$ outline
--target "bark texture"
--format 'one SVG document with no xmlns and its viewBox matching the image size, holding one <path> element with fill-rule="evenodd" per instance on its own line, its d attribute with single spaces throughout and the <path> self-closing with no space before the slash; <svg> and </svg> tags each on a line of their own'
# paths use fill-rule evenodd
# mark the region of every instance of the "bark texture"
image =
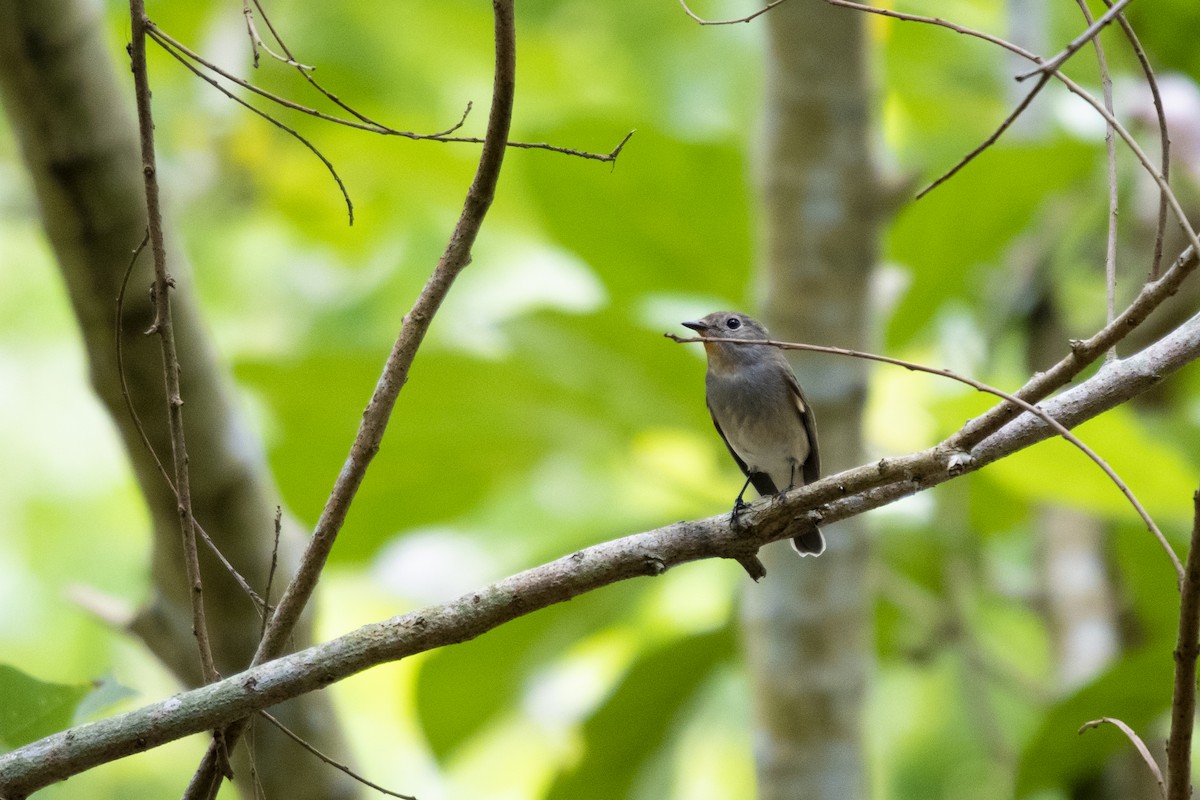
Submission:
<svg viewBox="0 0 1200 800">
<path fill-rule="evenodd" d="M 868 285 L 876 255 L 876 231 L 883 207 L 875 201 L 880 187 L 871 155 L 870 100 L 862 16 L 816 3 L 785 3 L 764 16 L 766 81 L 757 175 L 761 212 L 758 298 L 765 322 L 775 338 L 870 350 Z M 758 793 L 763 800 L 850 799 L 866 795 L 862 715 L 871 656 L 871 600 L 867 580 L 869 551 L 861 522 L 850 519 L 827 529 L 828 551 L 820 559 L 800 559 L 780 545 L 762 551 L 770 578 L 747 591 L 743 614 L 748 663 L 753 682 Z M 831 474 L 861 461 L 860 427 L 865 391 L 865 370 L 862 361 L 791 353 L 801 383 L 816 412 L 823 475 Z"/>
<path fill-rule="evenodd" d="M 47 235 L 58 260 L 88 355 L 92 384 L 118 427 L 148 506 L 154 527 L 153 594 L 129 627 L 187 686 L 199 683 L 199 664 L 192 636 L 187 584 L 183 578 L 179 519 L 174 494 L 147 452 L 124 406 L 116 364 L 115 301 L 122 276 L 146 228 L 146 211 L 130 88 L 120 83 L 113 56 L 119 46 L 106 41 L 100 5 L 88 0 L 47 0 L 35 3 L 0 0 L 0 95 L 33 183 Z M 178 287 L 172 299 L 181 364 L 195 516 L 247 580 L 261 591 L 271 556 L 274 510 L 279 501 L 259 445 L 234 407 L 225 373 L 217 362 L 199 316 L 188 264 L 168 229 L 167 266 Z M 162 362 L 156 341 L 141 334 L 153 321 L 147 290 L 151 281 L 150 259 L 144 253 L 130 281 L 122 325 L 127 378 L 133 401 L 157 454 L 170 463 Z M 204 587 L 217 668 L 226 676 L 245 668 L 254 652 L 261 623 L 254 607 L 206 549 L 201 552 Z M 353 795 L 349 780 L 318 763 L 268 726 L 261 726 L 255 746 L 257 776 L 268 797 L 335 798 Z M 280 708 L 283 722 L 316 746 L 336 754 L 344 748 L 327 699 L 316 695 Z M 302 537 L 294 522 L 286 521 L 280 556 L 281 585 L 294 566 Z M 234 762 L 241 777 L 250 776 L 243 749 Z M 311 641 L 307 623 L 296 633 L 295 647 Z"/>
</svg>

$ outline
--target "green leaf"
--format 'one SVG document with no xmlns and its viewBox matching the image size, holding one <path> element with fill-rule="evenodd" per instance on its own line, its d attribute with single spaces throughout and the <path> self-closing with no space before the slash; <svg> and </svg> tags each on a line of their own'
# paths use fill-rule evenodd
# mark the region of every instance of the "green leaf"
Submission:
<svg viewBox="0 0 1200 800">
<path fill-rule="evenodd" d="M 559 775 L 546 795 L 547 800 L 579 800 L 621 798 L 628 797 L 640 776 L 662 753 L 671 740 L 681 715 L 718 666 L 734 657 L 737 644 L 732 628 L 724 628 L 678 640 L 644 654 L 637 659 L 608 699 L 584 725 L 583 736 L 585 751 L 581 761 L 572 769 Z"/>
<path fill-rule="evenodd" d="M 1098 678 L 1048 710 L 1038 728 L 1025 747 L 1018 767 L 1016 796 L 1020 797 L 1044 789 L 1064 788 L 1100 770 L 1113 753 L 1133 747 L 1118 730 L 1106 727 L 1077 734 L 1080 726 L 1089 721 L 1105 716 L 1119 718 L 1140 733 L 1169 707 L 1173 676 L 1173 662 L 1170 645 L 1164 643 L 1123 657 Z"/>
<path fill-rule="evenodd" d="M 43 682 L 13 667 L 0 664 L 0 743 L 9 748 L 19 747 L 66 728 L 72 724 L 77 706 L 94 688 L 87 684 L 68 685 Z"/>
</svg>

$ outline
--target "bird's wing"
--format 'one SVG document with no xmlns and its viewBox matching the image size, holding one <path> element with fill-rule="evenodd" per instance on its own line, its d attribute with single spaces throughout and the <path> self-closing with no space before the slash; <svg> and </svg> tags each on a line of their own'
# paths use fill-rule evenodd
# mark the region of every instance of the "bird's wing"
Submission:
<svg viewBox="0 0 1200 800">
<path fill-rule="evenodd" d="M 710 404 L 709 406 L 710 416 L 715 427 L 722 440 L 741 471 L 746 475 L 757 492 L 762 496 L 776 494 L 778 490 L 768 475 L 761 472 L 749 472 L 745 462 L 732 446 L 723 431 Z M 810 433 L 810 437 L 814 434 Z"/>
<path fill-rule="evenodd" d="M 803 465 L 803 472 L 804 484 L 810 484 L 820 479 L 820 463 L 815 416 L 797 380 L 792 374 L 789 381 L 789 387 L 798 413 L 807 435 L 809 447 L 809 453 Z"/>
</svg>

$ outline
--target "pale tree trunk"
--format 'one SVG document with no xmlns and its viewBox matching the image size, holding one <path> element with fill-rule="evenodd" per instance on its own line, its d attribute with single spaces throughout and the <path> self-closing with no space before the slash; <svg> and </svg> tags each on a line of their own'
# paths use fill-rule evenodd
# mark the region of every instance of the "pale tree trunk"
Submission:
<svg viewBox="0 0 1200 800">
<path fill-rule="evenodd" d="M 868 284 L 875 260 L 877 229 L 883 210 L 872 152 L 870 97 L 862 16 L 812 2 L 783 4 L 762 17 L 766 30 L 766 85 L 757 171 L 761 207 L 759 305 L 765 322 L 775 338 L 866 349 L 869 341 Z M 869 551 L 861 522 L 853 520 L 827 528 L 828 551 L 818 559 L 800 559 L 782 543 L 766 548 L 761 554 L 769 572 L 767 580 L 746 590 L 743 616 L 755 711 L 755 749 L 759 797 L 768 800 L 852 800 L 867 794 L 862 718 L 867 678 L 871 665 L 871 592 L 867 582 Z M 801 382 L 816 411 L 823 474 L 829 474 L 861 462 L 861 418 L 866 385 L 862 362 L 803 354 L 793 360 Z"/>
<path fill-rule="evenodd" d="M 147 503 L 154 527 L 153 595 L 127 626 L 184 684 L 195 685 L 200 675 L 182 563 L 180 526 L 173 493 L 154 465 L 124 407 L 118 379 L 114 333 L 115 301 L 122 276 L 145 230 L 146 216 L 137 133 L 132 121 L 132 84 L 121 85 L 113 56 L 119 46 L 106 42 L 100 4 L 86 0 L 0 0 L 0 95 L 32 181 L 49 241 L 57 258 L 89 358 L 92 384 L 119 429 Z M 190 271 L 178 246 L 168 240 L 168 268 L 178 286 L 171 298 L 181 364 L 195 516 L 252 586 L 262 593 L 271 556 L 277 495 L 257 442 L 232 404 L 227 377 L 216 361 L 199 318 Z M 126 372 L 133 401 L 157 454 L 169 466 L 171 449 L 166 423 L 163 371 L 157 341 L 141 334 L 150 326 L 150 258 L 146 252 L 131 279 L 123 319 Z M 342 798 L 354 794 L 348 779 L 320 763 L 265 724 L 259 724 L 254 751 L 258 780 L 268 798 Z M 256 645 L 260 622 L 252 604 L 203 546 L 201 552 L 206 605 L 218 670 L 227 676 L 247 666 Z M 341 755 L 341 736 L 327 698 L 315 694 L 272 711 L 290 727 L 321 749 Z M 295 563 L 302 537 L 295 523 L 285 519 L 277 587 L 285 583 Z M 252 789 L 245 747 L 239 747 L 234 760 L 245 793 Z M 297 648 L 311 642 L 308 624 L 294 636 Z"/>
</svg>

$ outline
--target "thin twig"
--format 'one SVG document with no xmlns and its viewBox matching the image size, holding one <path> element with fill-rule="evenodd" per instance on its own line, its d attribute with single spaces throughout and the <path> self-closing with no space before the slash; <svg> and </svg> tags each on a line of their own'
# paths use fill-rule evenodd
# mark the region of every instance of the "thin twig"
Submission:
<svg viewBox="0 0 1200 800">
<path fill-rule="evenodd" d="M 1141 147 L 1124 126 L 1094 97 L 1081 86 L 1058 70 L 1054 70 L 1050 73 L 1066 86 L 1068 90 L 1089 104 L 1116 132 L 1135 155 L 1147 173 L 1153 178 L 1168 202 L 1190 244 L 1200 253 L 1200 238 L 1192 227 L 1180 203 L 1164 177 L 1150 160 Z M 952 23 L 940 18 L 892 11 L 849 0 L 824 0 L 828 4 L 905 21 L 917 22 L 945 28 L 961 34 L 987 41 L 1037 64 L 1045 63 L 1041 57 L 1011 42 L 989 34 Z"/>
<path fill-rule="evenodd" d="M 173 494 L 178 495 L 174 488 L 174 484 L 153 446 L 133 403 L 131 394 L 129 390 L 124 362 L 123 343 L 123 330 L 124 300 L 130 277 L 139 256 L 149 242 L 149 232 L 147 227 L 145 235 L 133 253 L 122 279 L 115 304 L 115 343 L 116 365 L 123 401 L 142 442 L 163 477 L 171 488 Z"/>
<path fill-rule="evenodd" d="M 297 131 L 269 114 L 255 107 L 235 95 L 215 80 L 194 66 L 182 53 L 177 51 L 175 47 L 161 31 L 148 21 L 147 32 L 153 40 L 191 72 L 221 92 L 227 97 L 286 132 L 310 150 L 324 165 L 335 181 L 342 195 L 348 211 L 349 224 L 353 226 L 354 218 L 353 203 L 341 178 L 333 165 L 315 145 Z"/>
<path fill-rule="evenodd" d="M 1181 597 L 1177 644 L 1174 654 L 1175 664 L 1171 722 L 1167 745 L 1167 800 L 1190 800 L 1192 790 L 1190 782 L 1193 730 L 1195 723 L 1196 686 L 1197 678 L 1196 668 L 1200 647 L 1198 640 L 1200 635 L 1200 490 L 1193 495 L 1194 519 Z"/>
<path fill-rule="evenodd" d="M 259 64 L 259 52 L 260 48 L 273 58 L 286 65 L 294 67 L 302 72 L 313 71 L 315 67 L 303 64 L 288 56 L 277 54 L 267 45 L 258 32 L 253 19 L 253 11 L 250 6 L 249 0 L 243 0 L 243 14 L 253 54 L 253 64 L 256 69 Z"/>
<path fill-rule="evenodd" d="M 407 381 L 409 371 L 433 319 L 457 276 L 470 262 L 472 248 L 494 198 L 511 124 L 515 86 L 516 54 L 514 0 L 493 0 L 495 43 L 495 66 L 493 94 L 486 136 L 477 170 L 466 196 L 464 207 L 439 262 L 407 315 L 363 416 L 359 429 L 296 572 L 276 607 L 251 664 L 257 665 L 279 656 L 313 593 L 326 562 L 368 468 L 379 447 L 399 393 Z M 216 749 L 211 745 L 184 796 L 186 800 L 214 797 L 220 785 Z M 225 741 L 235 743 L 245 724 L 244 720 L 226 726 Z"/>
<path fill-rule="evenodd" d="M 1156 167 L 1133 136 L 1097 99 L 1075 82 L 1060 72 L 1054 72 L 1055 77 L 1073 93 L 1089 104 L 1113 129 L 1135 155 L 1147 173 L 1152 177 L 1167 200 L 1182 230 L 1186 236 L 1189 244 L 1200 250 L 1200 239 L 1192 226 L 1184 209 L 1163 175 Z"/>
<path fill-rule="evenodd" d="M 169 298 L 172 281 L 167 272 L 154 143 L 154 132 L 145 46 L 147 34 L 144 0 L 130 0 L 131 30 L 130 58 L 134 80 L 148 221 L 148 231 L 155 272 L 154 293 L 155 316 L 150 332 L 158 333 L 162 355 L 178 511 L 183 542 L 184 563 L 189 589 L 193 632 L 199 653 L 202 681 L 207 684 L 219 679 L 213 658 L 205 617 L 202 585 L 191 502 L 188 460 L 183 423 L 180 383 L 180 366 L 176 350 Z"/>
<path fill-rule="evenodd" d="M 907 21 L 923 23 L 945 28 L 954 32 L 994 44 L 1038 63 L 1043 63 L 1043 59 L 1006 40 L 991 34 L 966 27 L 942 18 L 895 11 L 888 8 L 878 7 L 852 0 L 824 0 L 830 5 L 882 16 L 900 21 Z"/>
<path fill-rule="evenodd" d="M 319 111 L 260 88 L 209 61 L 151 23 L 149 27 L 150 34 L 155 41 L 196 74 L 231 98 L 288 131 L 315 152 L 315 148 L 296 132 L 232 94 L 211 77 L 202 74 L 195 65 L 203 66 L 207 70 L 271 102 L 294 111 L 342 126 L 386 136 L 397 136 L 416 141 L 431 141 L 449 143 L 484 144 L 485 138 L 450 135 L 462 127 L 472 107 L 469 102 L 460 120 L 448 130 L 430 134 L 424 134 L 392 128 L 366 118 L 322 89 L 322 93 L 359 118 L 358 122 Z M 613 150 L 607 153 L 597 153 L 545 143 L 509 141 L 506 146 L 521 149 L 538 149 L 575 157 L 603 162 L 614 162 L 634 131 L 629 131 Z M 332 173 L 332 166 L 322 158 Z"/>
<path fill-rule="evenodd" d="M 398 798 L 402 800 L 417 800 L 414 796 L 402 794 L 388 789 L 367 779 L 344 764 L 330 757 L 294 732 L 278 719 L 265 710 L 258 713 L 284 734 L 320 760 L 344 773 L 356 781 L 385 795 Z"/>
<path fill-rule="evenodd" d="M 705 20 L 692 11 L 685 0 L 679 0 L 680 4 L 687 15 L 701 26 L 709 26 L 730 25 L 742 23 L 747 23 L 771 10 L 786 0 L 773 0 L 761 9 L 741 18 L 721 20 Z"/>
<path fill-rule="evenodd" d="M 1169 182 L 1170 170 L 1170 144 L 1169 133 L 1159 85 L 1154 71 L 1136 33 L 1124 14 L 1119 14 L 1117 20 L 1138 60 L 1150 91 L 1159 129 L 1161 155 L 1160 160 L 1160 170 L 1165 181 Z M 1162 260 L 1168 207 L 1169 203 L 1166 194 L 1160 191 L 1154 250 L 1148 281 L 1158 278 Z M 1104 0 L 1106 6 L 1111 6 L 1112 0 Z"/>
<path fill-rule="evenodd" d="M 176 58 L 183 57 L 192 62 L 247 90 L 283 107 L 339 125 L 380 134 L 401 136 L 412 139 L 426 139 L 434 135 L 397 130 L 374 122 L 358 122 L 331 115 L 303 105 L 263 89 L 209 61 L 155 25 L 149 28 L 152 37 L 165 48 L 176 51 Z M 451 131 L 462 126 L 461 120 Z"/>
<path fill-rule="evenodd" d="M 134 406 L 128 384 L 124 361 L 123 331 L 124 301 L 132 271 L 139 256 L 149 241 L 149 230 L 133 253 L 121 281 L 115 305 L 115 349 L 117 373 L 124 404 L 139 437 L 164 481 L 178 500 L 178 494 L 173 481 L 158 455 Z M 243 576 L 239 573 L 199 522 L 193 518 L 193 523 L 201 538 L 228 573 L 254 603 L 259 614 L 265 621 L 266 603 L 257 595 Z"/>
<path fill-rule="evenodd" d="M 282 524 L 282 507 L 277 505 L 274 518 L 274 537 L 270 563 L 264 593 L 266 604 L 270 603 L 272 587 L 277 568 L 279 547 Z M 263 616 L 260 632 L 260 641 L 265 632 L 268 618 L 273 611 L 273 607 L 267 606 L 267 612 Z"/>
<path fill-rule="evenodd" d="M 1028 107 L 1048 82 L 1051 76 L 1047 74 L 1042 76 L 1034 87 L 1013 110 L 996 130 L 982 143 L 969 152 L 955 165 L 923 189 L 915 197 L 918 201 L 934 189 L 951 178 L 985 150 L 992 146 Z"/>
<path fill-rule="evenodd" d="M 304 70 L 298 68 L 302 76 L 320 93 L 336 105 L 364 123 L 385 127 L 366 116 L 344 102 L 339 97 L 328 90 L 313 77 L 311 70 Z M 276 29 L 260 0 L 253 0 L 254 5 L 270 33 L 282 51 L 289 59 L 296 60 L 294 55 Z M 461 127 L 462 121 L 459 125 L 450 129 L 451 131 Z M 468 112 L 471 106 L 468 102 Z M 467 114 L 463 114 L 464 121 Z"/>
<path fill-rule="evenodd" d="M 1080 734 L 1106 723 L 1113 725 L 1123 732 L 1135 747 L 1155 778 L 1161 794 L 1166 797 L 1163 775 L 1157 763 L 1150 752 L 1146 744 L 1134 730 L 1121 720 L 1110 717 L 1104 717 L 1084 723 L 1077 732 Z"/>
<path fill-rule="evenodd" d="M 1105 259 L 1106 306 L 1106 323 L 1111 324 L 1115 315 L 1116 269 L 1119 199 L 1118 194 L 1116 152 L 1113 126 L 1106 123 L 1105 137 L 1108 193 L 1108 217 Z M 1112 82 L 1103 46 L 1098 36 L 1093 36 L 1091 41 L 1096 54 L 1101 83 L 1104 106 L 1110 115 L 1114 113 Z M 1091 26 L 1093 19 L 1086 0 L 1076 0 L 1085 20 Z M 1117 358 L 1115 347 L 1107 351 L 1107 359 Z M 1109 14 L 1115 10 L 1110 6 Z"/>
<path fill-rule="evenodd" d="M 1090 40 L 1094 40 L 1098 33 L 1112 21 L 1131 0 L 1119 0 L 1115 4 L 1109 7 L 1105 13 L 1093 23 L 1081 34 L 1069 43 L 1065 49 L 1052 58 L 1039 64 L 1038 68 L 1017 76 L 1017 81 L 1022 81 L 1040 72 L 1056 71 L 1076 52 Z"/>
<path fill-rule="evenodd" d="M 1128 486 L 1104 459 L 1072 433 L 1068 428 L 1041 409 L 1017 396 L 972 378 L 960 375 L 948 369 L 932 367 L 892 357 L 839 347 L 786 342 L 774 340 L 736 340 L 701 337 L 682 337 L 666 332 L 665 337 L 679 343 L 702 342 L 731 342 L 738 345 L 767 345 L 781 349 L 831 354 L 895 365 L 911 370 L 948 378 L 1007 401 L 1038 417 L 1095 463 L 1123 494 L 1158 541 L 1173 565 L 1180 583 L 1183 579 L 1183 566 L 1166 537 Z"/>
<path fill-rule="evenodd" d="M 607 153 L 600 153 L 585 151 L 553 145 L 546 143 L 537 143 L 509 141 L 506 146 L 517 149 L 534 149 L 543 150 L 580 158 L 608 163 L 615 162 L 624 147 L 637 130 L 634 129 L 625 134 L 615 148 Z M 486 140 L 476 137 L 449 137 L 440 135 L 425 137 L 429 140 L 450 143 L 464 143 L 483 144 Z"/>
<path fill-rule="evenodd" d="M 254 5 L 280 49 L 310 85 L 330 101 L 368 126 L 372 126 L 382 131 L 391 132 L 395 135 L 404 135 L 405 132 L 397 131 L 368 117 L 343 101 L 336 95 L 327 89 L 313 77 L 312 72 L 315 68 L 300 64 L 277 31 L 259 0 L 253 0 Z M 451 127 L 432 136 L 446 136 L 461 128 L 471 110 L 473 104 L 468 102 L 459 121 Z"/>
</svg>

